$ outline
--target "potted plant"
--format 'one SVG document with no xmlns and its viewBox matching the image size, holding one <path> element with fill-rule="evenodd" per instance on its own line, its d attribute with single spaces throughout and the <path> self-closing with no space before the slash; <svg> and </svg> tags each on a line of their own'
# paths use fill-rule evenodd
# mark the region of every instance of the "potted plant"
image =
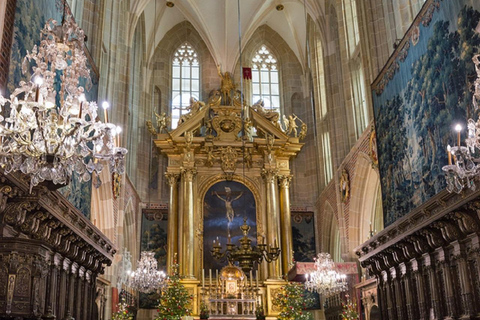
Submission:
<svg viewBox="0 0 480 320">
<path fill-rule="evenodd" d="M 258 320 L 262 320 L 266 319 L 266 318 L 263 307 L 259 304 L 258 304 L 256 308 L 256 319 Z"/>
<path fill-rule="evenodd" d="M 208 319 L 209 317 L 209 311 L 207 306 L 203 301 L 200 306 L 200 319 Z"/>
</svg>

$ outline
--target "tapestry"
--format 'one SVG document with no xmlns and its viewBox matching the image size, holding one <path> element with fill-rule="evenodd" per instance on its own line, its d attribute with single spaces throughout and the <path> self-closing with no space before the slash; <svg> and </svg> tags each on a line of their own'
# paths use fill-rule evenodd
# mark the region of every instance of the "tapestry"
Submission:
<svg viewBox="0 0 480 320">
<path fill-rule="evenodd" d="M 140 251 L 153 251 L 158 262 L 158 269 L 163 270 L 166 274 L 167 243 L 168 217 L 168 209 L 142 209 L 141 238 Z M 146 293 L 139 293 L 139 308 L 156 309 L 159 301 L 159 295 L 156 293 L 144 294 Z"/>
<path fill-rule="evenodd" d="M 467 119 L 473 116 L 471 88 L 476 75 L 472 58 L 474 54 L 480 52 L 480 0 L 428 0 L 415 21 L 380 74 L 372 85 L 373 104 L 377 138 L 378 156 L 381 181 L 385 226 L 389 225 L 445 188 L 446 184 L 442 167 L 448 164 L 447 146 L 456 144 L 454 127 L 458 122 L 465 128 Z"/>
<path fill-rule="evenodd" d="M 315 243 L 315 234 L 314 225 L 313 212 L 292 212 L 292 237 L 294 256 L 294 260 L 298 262 L 312 262 L 316 254 Z"/>
<path fill-rule="evenodd" d="M 18 85 L 20 81 L 28 81 L 31 73 L 22 74 L 22 62 L 27 52 L 32 50 L 34 46 L 40 44 L 40 32 L 48 20 L 52 18 L 58 21 L 62 21 L 65 2 L 67 15 L 70 11 L 67 3 L 63 0 L 17 0 L 16 7 L 13 38 L 11 52 L 7 89 L 6 96 L 10 95 Z M 86 217 L 90 218 L 92 185 L 91 182 L 83 183 L 75 173 L 74 174 L 69 185 L 58 190 Z M 92 101 L 97 100 L 98 84 L 98 76 L 92 71 L 90 74 L 92 82 L 90 90 L 85 92 L 87 100 Z M 84 85 L 85 81 L 81 81 L 80 85 Z"/>
<path fill-rule="evenodd" d="M 244 217 L 248 226 L 250 226 L 249 236 L 252 241 L 252 245 L 256 245 L 257 241 L 256 214 L 256 204 L 253 194 L 246 186 L 241 183 L 233 181 L 223 181 L 215 184 L 207 191 L 204 201 L 204 227 L 203 225 L 204 239 L 203 247 L 204 253 L 204 269 L 219 270 L 228 263 L 225 261 L 218 261 L 212 257 L 211 252 L 214 241 L 222 246 L 223 251 L 228 240 L 228 235 L 230 235 L 230 240 L 233 244 L 240 245 L 239 241 L 243 236 L 240 227 L 244 224 Z"/>
</svg>

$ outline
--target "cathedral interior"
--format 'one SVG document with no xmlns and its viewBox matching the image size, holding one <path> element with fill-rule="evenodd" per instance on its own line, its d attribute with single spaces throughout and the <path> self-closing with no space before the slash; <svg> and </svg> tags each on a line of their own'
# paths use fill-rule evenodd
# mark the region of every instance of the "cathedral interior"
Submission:
<svg viewBox="0 0 480 320">
<path fill-rule="evenodd" d="M 177 303 L 185 319 L 338 319 L 386 320 L 423 319 L 480 319 L 480 203 L 479 199 L 480 151 L 480 1 L 470 0 L 0 0 L 0 319 L 168 319 L 159 315 L 172 298 L 171 284 L 182 286 L 190 300 Z M 313 299 L 300 318 L 284 316 L 279 298 L 290 281 Z M 317 276 L 323 267 L 335 273 L 332 284 Z"/>
</svg>

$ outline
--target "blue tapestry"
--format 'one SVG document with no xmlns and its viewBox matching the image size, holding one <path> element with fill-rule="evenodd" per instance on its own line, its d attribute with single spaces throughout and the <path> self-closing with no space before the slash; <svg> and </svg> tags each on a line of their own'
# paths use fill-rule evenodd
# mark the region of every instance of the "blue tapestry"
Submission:
<svg viewBox="0 0 480 320">
<path fill-rule="evenodd" d="M 239 245 L 239 240 L 243 235 L 240 226 L 243 225 L 244 218 L 247 218 L 246 223 L 251 227 L 249 236 L 252 241 L 252 245 L 256 245 L 257 241 L 256 216 L 256 204 L 253 194 L 246 186 L 241 183 L 233 181 L 223 181 L 213 185 L 207 192 L 205 196 L 204 203 L 204 270 L 215 269 L 219 270 L 224 266 L 228 264 L 224 261 L 220 261 L 213 259 L 211 252 L 213 241 L 220 242 L 224 251 L 229 233 L 233 244 Z"/>
<path fill-rule="evenodd" d="M 372 90 L 379 159 L 385 227 L 389 225 L 445 188 L 446 184 L 442 167 L 448 163 L 446 149 L 448 144 L 452 145 L 456 144 L 454 125 L 460 123 L 465 128 L 467 119 L 473 116 L 471 92 L 472 84 L 476 77 L 474 65 L 472 61 L 473 54 L 480 52 L 480 0 L 429 0 L 407 34 L 405 43 L 401 43 L 382 72 L 372 85 Z"/>
<path fill-rule="evenodd" d="M 52 18 L 58 21 L 62 21 L 65 0 L 17 0 L 14 25 L 14 29 L 10 60 L 10 65 L 6 96 L 8 96 L 17 87 L 20 81 L 29 81 L 30 77 L 29 73 L 23 75 L 21 65 L 27 51 L 31 51 L 35 45 L 40 44 L 40 32 L 48 20 Z M 85 216 L 90 219 L 92 186 L 91 182 L 83 183 L 76 174 L 74 174 L 69 185 L 58 190 Z M 98 76 L 93 72 L 91 72 L 92 88 L 84 93 L 88 101 L 93 101 L 97 99 L 98 85 Z M 85 82 L 82 78 L 81 85 Z M 70 12 L 68 6 L 66 12 Z"/>
<path fill-rule="evenodd" d="M 153 209 L 142 209 L 141 238 L 140 251 L 154 251 L 158 264 L 158 269 L 166 272 L 167 245 L 168 215 L 167 210 Z M 139 293 L 139 308 L 153 309 L 157 308 L 159 300 L 159 295 L 156 293 L 144 294 L 146 293 Z"/>
</svg>

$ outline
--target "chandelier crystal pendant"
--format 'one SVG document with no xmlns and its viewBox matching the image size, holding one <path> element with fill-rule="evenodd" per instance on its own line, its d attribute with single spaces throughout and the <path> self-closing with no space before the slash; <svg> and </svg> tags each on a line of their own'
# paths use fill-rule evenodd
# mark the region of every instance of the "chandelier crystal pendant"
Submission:
<svg viewBox="0 0 480 320">
<path fill-rule="evenodd" d="M 278 259 L 281 250 L 278 246 L 275 239 L 274 245 L 267 248 L 267 244 L 263 243 L 253 246 L 251 244 L 252 240 L 248 236 L 250 229 L 246 222 L 246 218 L 244 218 L 244 224 L 239 228 L 242 230 L 243 236 L 240 240 L 240 246 L 231 243 L 229 235 L 225 251 L 221 251 L 222 247 L 218 240 L 213 242 L 213 247 L 211 251 L 213 257 L 218 260 L 226 258 L 230 264 L 234 265 L 234 262 L 238 262 L 241 269 L 246 273 L 253 269 L 254 262 L 260 263 L 264 260 L 269 263 Z"/>
<path fill-rule="evenodd" d="M 476 190 L 475 178 L 480 174 L 480 159 L 478 151 L 480 151 L 480 117 L 476 122 L 472 119 L 468 119 L 467 124 L 467 139 L 465 139 L 465 146 L 461 146 L 461 134 L 462 128 L 458 123 L 455 127 L 457 134 L 457 146 L 447 146 L 448 160 L 448 165 L 441 167 L 445 174 L 447 184 L 446 188 L 448 192 L 453 192 L 460 193 L 466 187 L 474 191 Z M 472 103 L 476 112 L 480 103 L 480 54 L 476 54 L 472 59 L 475 65 L 477 77 L 474 83 L 474 91 L 472 99 Z"/>
<path fill-rule="evenodd" d="M 136 271 L 130 273 L 130 287 L 141 292 L 145 293 L 149 293 L 158 290 L 160 291 L 164 289 L 166 285 L 165 278 L 166 276 L 164 272 L 157 269 L 157 261 L 154 256 L 154 252 L 148 251 L 143 251 L 141 254 L 141 258 L 139 262 Z"/>
<path fill-rule="evenodd" d="M 104 166 L 103 162 L 107 161 L 111 173 L 124 174 L 124 158 L 128 150 L 116 144 L 117 126 L 108 122 L 108 117 L 103 124 L 97 117 L 97 102 L 87 102 L 84 94 L 85 88 L 80 84 L 84 82 L 87 90 L 91 87 L 90 71 L 87 65 L 87 58 L 84 51 L 84 33 L 69 15 L 61 25 L 52 19 L 48 20 L 41 32 L 41 43 L 27 53 L 22 64 L 22 72 L 26 75 L 31 63 L 32 75 L 28 81 L 21 81 L 9 98 L 5 98 L 0 93 L 0 166 L 6 174 L 15 171 L 20 171 L 30 177 L 30 188 L 46 181 L 60 186 L 68 184 L 72 173 L 76 172 L 82 181 L 89 181 L 93 172 L 100 173 Z"/>
<path fill-rule="evenodd" d="M 315 259 L 315 271 L 308 275 L 305 284 L 306 289 L 312 292 L 316 292 L 325 297 L 331 296 L 347 290 L 346 274 L 339 274 L 335 269 L 335 265 L 329 253 L 319 253 Z"/>
</svg>

